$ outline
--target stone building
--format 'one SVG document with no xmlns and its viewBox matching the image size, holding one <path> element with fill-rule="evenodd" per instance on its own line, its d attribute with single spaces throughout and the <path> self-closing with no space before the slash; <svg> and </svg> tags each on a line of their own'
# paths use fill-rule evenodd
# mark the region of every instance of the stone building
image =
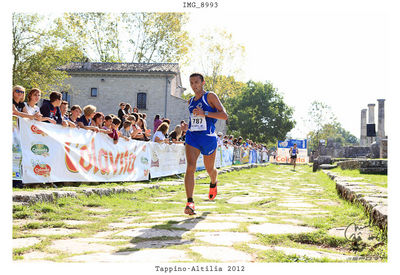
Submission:
<svg viewBox="0 0 400 275">
<path fill-rule="evenodd" d="M 73 62 L 58 68 L 67 72 L 71 77 L 65 80 L 65 84 L 69 84 L 71 88 L 67 91 L 62 91 L 63 99 L 68 101 L 70 106 L 77 104 L 83 107 L 89 104 L 96 106 L 97 110 L 105 114 L 117 114 L 120 102 L 124 102 L 128 103 L 133 107 L 138 107 L 140 112 L 147 113 L 147 127 L 153 130 L 153 121 L 156 114 L 171 119 L 170 131 L 182 120 L 188 121 L 187 101 L 181 98 L 185 88 L 182 87 L 181 77 L 178 63 L 112 63 L 90 62 Z"/>
</svg>

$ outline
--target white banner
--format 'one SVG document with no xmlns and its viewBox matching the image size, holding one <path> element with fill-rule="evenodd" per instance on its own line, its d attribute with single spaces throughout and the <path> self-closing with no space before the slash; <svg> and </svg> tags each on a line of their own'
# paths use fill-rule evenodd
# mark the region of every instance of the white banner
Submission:
<svg viewBox="0 0 400 275">
<path fill-rule="evenodd" d="M 19 118 L 21 139 L 22 156 L 23 178 L 23 183 L 54 182 L 66 182 L 71 181 L 82 182 L 139 181 L 148 179 L 150 166 L 150 152 L 148 143 L 139 141 L 126 141 L 123 139 L 119 139 L 118 143 L 114 144 L 112 139 L 106 134 L 81 129 L 65 127 L 58 125 Z"/>
<path fill-rule="evenodd" d="M 290 148 L 278 148 L 277 151 L 277 155 L 275 159 L 275 162 L 282 163 L 290 163 L 290 156 L 289 152 Z M 307 149 L 298 149 L 299 153 L 297 155 L 296 163 L 307 163 L 309 162 L 309 158 L 307 154 Z"/>
<path fill-rule="evenodd" d="M 186 161 L 185 148 L 183 144 L 170 144 L 161 143 L 149 142 L 149 146 L 151 154 L 150 172 L 151 178 L 155 178 L 160 177 L 183 173 L 186 172 Z"/>
<path fill-rule="evenodd" d="M 12 159 L 12 167 L 13 177 L 12 175 L 13 180 L 22 180 L 22 171 L 21 167 L 22 155 L 21 145 L 20 138 L 20 134 L 18 124 L 18 118 L 14 116 L 13 115 L 12 122 L 13 125 L 12 130 L 13 137 L 12 152 L 13 152 Z"/>
</svg>

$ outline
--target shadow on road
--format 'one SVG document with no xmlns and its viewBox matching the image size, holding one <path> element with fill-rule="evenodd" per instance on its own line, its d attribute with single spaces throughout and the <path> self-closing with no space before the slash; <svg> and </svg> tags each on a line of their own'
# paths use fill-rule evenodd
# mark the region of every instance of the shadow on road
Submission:
<svg viewBox="0 0 400 275">
<path fill-rule="evenodd" d="M 125 252 L 126 254 L 130 253 L 134 253 L 142 249 L 149 248 L 161 248 L 178 245 L 185 245 L 193 243 L 195 239 L 189 239 L 183 240 L 182 235 L 190 231 L 201 221 L 205 219 L 207 215 L 212 212 L 203 212 L 201 215 L 191 216 L 182 221 L 178 222 L 174 221 L 172 217 L 170 221 L 168 221 L 162 224 L 155 225 L 150 228 L 142 228 L 130 229 L 136 233 L 137 235 L 129 242 L 133 245 L 123 249 L 116 251 L 115 253 Z"/>
</svg>

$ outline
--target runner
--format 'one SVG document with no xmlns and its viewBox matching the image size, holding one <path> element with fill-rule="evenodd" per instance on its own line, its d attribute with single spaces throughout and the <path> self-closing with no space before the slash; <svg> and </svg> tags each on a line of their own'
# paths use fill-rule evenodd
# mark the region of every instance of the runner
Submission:
<svg viewBox="0 0 400 275">
<path fill-rule="evenodd" d="M 196 163 L 200 153 L 203 154 L 205 168 L 211 179 L 209 194 L 209 199 L 214 200 L 217 194 L 217 171 L 214 165 L 217 145 L 217 137 L 215 133 L 215 124 L 218 119 L 227 120 L 228 116 L 216 93 L 204 91 L 203 87 L 205 83 L 203 75 L 195 73 L 190 76 L 190 85 L 195 94 L 188 102 L 188 107 L 190 115 L 189 127 L 186 134 L 185 143 L 187 166 L 185 177 L 185 186 L 187 198 L 187 202 L 184 213 L 191 215 L 195 214 L 195 210 L 193 198 L 194 187 L 195 183 L 194 174 L 196 170 Z"/>
<path fill-rule="evenodd" d="M 294 165 L 294 171 L 296 167 L 297 152 L 298 153 L 297 145 L 296 143 L 292 146 L 294 147 L 291 147 L 289 151 L 290 157 L 290 163 Z"/>
</svg>

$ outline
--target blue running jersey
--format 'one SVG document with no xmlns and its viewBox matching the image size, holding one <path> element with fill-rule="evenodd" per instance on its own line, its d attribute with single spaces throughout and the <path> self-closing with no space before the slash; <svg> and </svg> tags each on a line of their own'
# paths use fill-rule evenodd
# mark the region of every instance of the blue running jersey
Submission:
<svg viewBox="0 0 400 275">
<path fill-rule="evenodd" d="M 207 96 L 209 92 L 206 92 L 199 100 L 195 100 L 194 101 L 195 97 L 191 97 L 188 108 L 189 110 L 190 116 L 192 116 L 193 110 L 194 109 L 198 106 L 204 111 L 213 112 L 217 112 L 217 109 L 211 107 L 208 102 L 207 97 Z M 197 135 L 215 135 L 215 124 L 217 120 L 218 119 L 207 117 L 206 116 L 207 130 L 203 131 L 190 131 L 191 127 L 191 119 L 189 119 L 189 125 L 188 132 L 190 132 Z"/>
</svg>

